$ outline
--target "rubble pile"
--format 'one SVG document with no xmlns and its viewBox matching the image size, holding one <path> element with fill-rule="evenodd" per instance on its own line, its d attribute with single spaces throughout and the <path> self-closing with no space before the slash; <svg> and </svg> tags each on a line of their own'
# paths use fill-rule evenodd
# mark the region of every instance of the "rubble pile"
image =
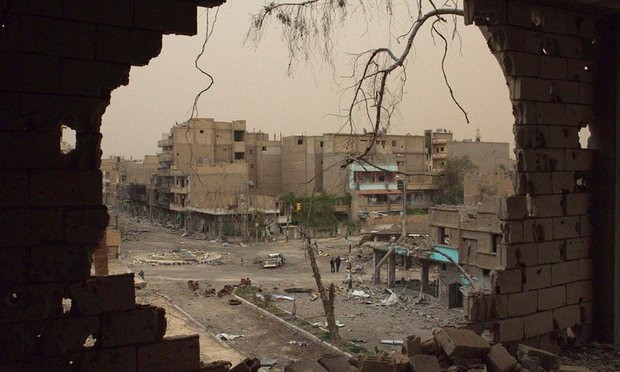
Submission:
<svg viewBox="0 0 620 372">
<path fill-rule="evenodd" d="M 183 248 L 178 248 L 167 252 L 161 253 L 153 253 L 143 256 L 136 257 L 133 261 L 133 263 L 146 264 L 153 266 L 166 265 L 185 265 L 202 264 L 219 265 L 224 263 L 221 260 L 223 256 L 221 254 L 212 252 L 192 252 Z"/>
<path fill-rule="evenodd" d="M 349 358 L 343 355 L 325 355 L 317 360 L 307 360 L 293 361 L 284 368 L 284 372 L 378 372 L 530 372 L 570 372 L 611 371 L 618 370 L 611 366 L 597 365 L 596 369 L 570 364 L 565 361 L 576 355 L 562 356 L 521 344 L 516 347 L 516 355 L 511 354 L 506 347 L 500 343 L 492 345 L 485 339 L 467 328 L 435 328 L 433 338 L 423 341 L 418 336 L 410 336 L 402 342 L 402 353 L 361 354 L 354 358 Z M 231 371 L 258 371 L 261 365 L 259 359 L 249 359 L 234 367 L 221 365 L 212 369 L 207 368 L 203 370 L 224 372 Z M 617 353 L 613 346 L 599 346 L 598 350 L 604 352 L 611 364 L 617 363 Z M 591 345 L 580 350 L 583 351 L 595 347 Z"/>
</svg>

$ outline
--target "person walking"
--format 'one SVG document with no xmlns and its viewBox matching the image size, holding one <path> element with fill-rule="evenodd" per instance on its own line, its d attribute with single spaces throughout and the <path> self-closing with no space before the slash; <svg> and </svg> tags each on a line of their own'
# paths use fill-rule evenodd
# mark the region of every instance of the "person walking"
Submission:
<svg viewBox="0 0 620 372">
<path fill-rule="evenodd" d="M 335 262 L 333 256 L 330 261 L 331 272 L 333 272 L 331 273 L 335 272 Z"/>
<path fill-rule="evenodd" d="M 337 256 L 335 260 L 336 272 L 339 272 L 339 268 L 341 264 L 341 260 L 340 256 Z"/>
</svg>

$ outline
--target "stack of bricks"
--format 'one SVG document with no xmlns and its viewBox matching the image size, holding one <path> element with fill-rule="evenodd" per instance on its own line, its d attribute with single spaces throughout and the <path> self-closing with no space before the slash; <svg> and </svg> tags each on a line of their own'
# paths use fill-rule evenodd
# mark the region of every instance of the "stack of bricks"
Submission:
<svg viewBox="0 0 620 372">
<path fill-rule="evenodd" d="M 500 213 L 503 236 L 501 256 L 503 270 L 494 275 L 493 295 L 487 298 L 494 307 L 493 311 L 475 311 L 475 316 L 493 331 L 496 341 L 506 343 L 520 342 L 546 349 L 557 349 L 573 333 L 586 336 L 592 320 L 592 295 L 591 222 L 588 214 L 591 196 L 586 187 L 592 171 L 592 150 L 580 148 L 578 132 L 589 123 L 593 110 L 593 74 L 596 68 L 594 55 L 596 19 L 583 13 L 573 13 L 515 0 L 465 0 L 466 24 L 476 23 L 483 32 L 506 77 L 516 121 L 514 127 L 517 162 L 516 195 L 501 200 Z M 480 319 L 480 314 L 491 314 L 494 319 Z"/>
<path fill-rule="evenodd" d="M 194 370 L 199 368 L 198 336 L 175 339 L 162 338 L 166 327 L 163 309 L 135 305 L 133 276 L 90 277 L 90 261 L 108 223 L 107 209 L 101 205 L 102 179 L 99 169 L 101 117 L 110 101 L 110 93 L 114 88 L 128 83 L 130 66 L 146 64 L 161 51 L 162 34 L 173 33 L 192 35 L 196 33 L 196 1 L 172 0 L 44 0 L 20 1 L 0 0 L 0 152 L 0 317 L 0 370 L 62 371 L 66 370 L 111 371 Z M 61 123 L 76 131 L 76 149 L 65 155 L 60 152 Z"/>
</svg>

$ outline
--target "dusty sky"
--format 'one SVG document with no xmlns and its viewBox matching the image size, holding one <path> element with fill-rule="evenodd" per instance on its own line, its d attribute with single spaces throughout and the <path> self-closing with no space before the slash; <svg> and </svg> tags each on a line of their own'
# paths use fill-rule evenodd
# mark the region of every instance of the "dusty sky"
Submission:
<svg viewBox="0 0 620 372">
<path fill-rule="evenodd" d="M 276 26 L 266 32 L 260 44 L 243 44 L 250 22 L 250 14 L 257 12 L 261 5 L 259 1 L 230 0 L 219 9 L 217 22 L 200 65 L 215 77 L 215 85 L 199 102 L 199 116 L 225 121 L 245 118 L 249 132 L 254 129 L 269 133 L 287 135 L 299 134 L 312 135 L 336 131 L 341 123 L 333 116 L 347 106 L 347 97 L 343 90 L 351 81 L 342 78 L 350 73 L 350 54 L 388 45 L 399 53 L 404 45 L 395 43 L 393 35 L 400 35 L 408 28 L 405 17 L 394 17 L 391 22 L 378 16 L 368 24 L 361 16 L 351 17 L 335 37 L 336 47 L 335 69 L 330 68 L 317 57 L 310 64 L 297 66 L 292 77 L 287 75 L 287 51 Z M 393 134 L 422 134 L 424 129 L 446 128 L 453 131 L 456 139 L 473 138 L 479 126 L 483 141 L 513 142 L 512 127 L 513 119 L 506 85 L 497 62 L 489 51 L 479 30 L 473 26 L 465 27 L 459 18 L 462 47 L 456 41 L 451 44 L 446 65 L 448 74 L 456 95 L 470 115 L 471 124 L 466 123 L 461 113 L 451 100 L 440 69 L 443 47 L 441 43 L 434 44 L 427 24 L 421 31 L 409 59 L 404 99 L 390 129 Z M 161 54 L 146 67 L 132 67 L 129 85 L 113 91 L 111 104 L 103 117 L 103 152 L 106 157 L 111 154 L 137 158 L 157 152 L 156 142 L 171 126 L 188 118 L 195 95 L 209 81 L 192 65 L 203 43 L 207 13 L 199 8 L 199 34 L 193 37 L 165 35 Z M 406 9 L 396 7 L 396 14 L 407 15 Z M 214 10 L 210 10 L 209 17 L 213 21 Z"/>
</svg>

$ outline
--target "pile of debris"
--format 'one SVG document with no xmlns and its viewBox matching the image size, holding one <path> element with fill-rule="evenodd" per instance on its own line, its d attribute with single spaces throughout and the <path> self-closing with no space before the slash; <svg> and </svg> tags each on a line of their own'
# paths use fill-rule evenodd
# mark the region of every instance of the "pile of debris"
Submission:
<svg viewBox="0 0 620 372">
<path fill-rule="evenodd" d="M 370 372 L 442 372 L 543 372 L 547 371 L 568 372 L 584 372 L 593 371 L 586 367 L 562 364 L 564 359 L 552 353 L 524 345 L 518 345 L 515 358 L 501 343 L 492 345 L 486 340 L 470 330 L 459 328 L 437 328 L 434 333 L 434 337 L 423 342 L 420 337 L 412 336 L 403 341 L 402 353 L 368 354 L 359 355 L 355 358 L 348 358 L 343 355 L 325 355 L 317 360 L 304 360 L 292 362 L 284 368 L 284 372 L 345 372 L 349 371 Z M 206 366 L 206 371 L 259 371 L 260 363 L 258 359 L 248 360 L 235 367 L 221 366 L 211 369 Z M 596 368 L 597 371 L 608 370 Z"/>
</svg>

